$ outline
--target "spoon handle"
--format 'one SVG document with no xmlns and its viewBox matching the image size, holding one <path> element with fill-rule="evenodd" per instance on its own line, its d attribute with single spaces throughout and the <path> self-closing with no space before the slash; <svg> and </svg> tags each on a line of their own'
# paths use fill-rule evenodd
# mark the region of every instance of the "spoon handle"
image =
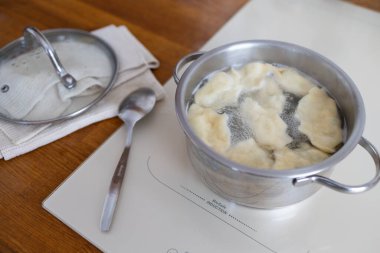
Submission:
<svg viewBox="0 0 380 253">
<path fill-rule="evenodd" d="M 132 130 L 133 126 L 127 126 L 127 136 L 126 145 L 114 172 L 108 193 L 105 200 L 102 214 L 100 227 L 102 232 L 109 231 L 112 221 L 113 216 L 118 199 L 124 176 L 126 170 L 129 152 L 131 143 L 132 135 Z"/>
</svg>

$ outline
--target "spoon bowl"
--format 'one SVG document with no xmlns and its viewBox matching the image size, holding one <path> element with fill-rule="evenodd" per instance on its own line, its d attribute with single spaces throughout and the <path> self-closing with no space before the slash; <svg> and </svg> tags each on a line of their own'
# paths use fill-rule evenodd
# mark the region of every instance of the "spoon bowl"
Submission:
<svg viewBox="0 0 380 253">
<path fill-rule="evenodd" d="M 141 88 L 132 93 L 124 99 L 121 103 L 119 107 L 119 111 L 118 115 L 121 120 L 125 123 L 130 123 L 131 121 L 135 121 L 135 123 L 142 118 L 152 110 L 155 104 L 156 100 L 155 94 L 152 89 L 146 88 Z"/>
</svg>

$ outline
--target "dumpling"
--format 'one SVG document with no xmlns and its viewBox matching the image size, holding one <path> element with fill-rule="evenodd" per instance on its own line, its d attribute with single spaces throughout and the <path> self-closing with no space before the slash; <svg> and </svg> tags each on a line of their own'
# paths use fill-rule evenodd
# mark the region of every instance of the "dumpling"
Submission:
<svg viewBox="0 0 380 253">
<path fill-rule="evenodd" d="M 282 89 L 287 92 L 292 93 L 296 95 L 301 97 L 307 94 L 311 88 L 315 87 L 315 86 L 311 81 L 304 77 L 299 73 L 296 70 L 288 68 L 285 68 L 280 71 L 276 72 L 276 78 L 280 85 Z"/>
<path fill-rule="evenodd" d="M 242 75 L 240 83 L 244 88 L 244 90 L 249 91 L 260 89 L 264 84 L 262 81 L 264 77 L 270 74 L 273 68 L 273 66 L 269 64 L 265 63 L 257 62 L 253 62 L 244 66 L 241 71 L 241 75 Z"/>
<path fill-rule="evenodd" d="M 242 102 L 241 107 L 241 113 L 243 118 L 251 128 L 256 142 L 265 148 L 269 150 L 280 149 L 291 142 L 292 138 L 286 133 L 287 126 L 276 111 L 272 109 L 265 109 L 261 106 L 255 101 L 248 97 Z"/>
<path fill-rule="evenodd" d="M 225 72 L 218 72 L 209 79 L 195 94 L 194 98 L 196 103 L 204 107 L 208 107 L 218 109 L 228 105 L 232 105 L 237 104 L 238 99 L 242 89 L 243 88 L 235 83 L 236 78 L 232 77 L 232 76 Z"/>
<path fill-rule="evenodd" d="M 192 104 L 188 111 L 188 119 L 189 123 L 196 134 L 199 138 L 216 151 L 220 153 L 227 149 L 230 145 L 230 140 L 231 134 L 227 124 L 228 118 L 227 114 L 220 114 L 216 113 L 213 109 L 208 108 L 204 108 L 196 104 Z"/>
<path fill-rule="evenodd" d="M 307 135 L 311 143 L 316 147 L 323 151 L 330 153 L 335 152 L 337 147 L 343 140 L 343 134 L 341 126 L 341 122 L 335 101 L 326 94 L 322 89 L 315 87 L 310 90 L 309 93 L 300 100 L 296 110 L 295 116 L 300 122 L 299 131 Z"/>
<path fill-rule="evenodd" d="M 322 161 L 328 158 L 329 155 L 321 151 L 306 143 L 304 143 L 298 148 L 294 149 L 290 149 L 286 147 L 282 149 L 274 151 L 275 162 L 272 168 L 281 170 L 284 169 L 288 169 L 297 168 L 314 164 Z"/>
<path fill-rule="evenodd" d="M 231 76 L 233 80 L 234 84 L 234 85 L 238 85 L 240 84 L 241 76 L 242 78 L 241 72 L 232 67 L 227 71 L 227 74 Z"/>
<path fill-rule="evenodd" d="M 285 95 L 284 95 L 282 90 L 279 86 L 277 82 L 271 77 L 267 77 L 263 80 L 264 84 L 262 88 L 254 93 L 251 97 L 260 104 L 263 108 L 268 109 L 273 109 L 278 113 L 280 114 L 283 110 L 286 99 Z"/>
<path fill-rule="evenodd" d="M 249 167 L 262 168 L 271 168 L 273 164 L 273 160 L 270 155 L 269 152 L 260 147 L 255 141 L 255 140 L 251 138 L 244 141 L 238 143 L 227 150 L 225 154 L 227 158 L 240 164 L 245 165 Z"/>
</svg>

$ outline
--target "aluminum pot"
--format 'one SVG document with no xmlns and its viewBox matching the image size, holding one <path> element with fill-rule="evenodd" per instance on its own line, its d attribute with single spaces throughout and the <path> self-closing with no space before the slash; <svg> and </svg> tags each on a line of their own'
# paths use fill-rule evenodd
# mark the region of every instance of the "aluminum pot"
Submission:
<svg viewBox="0 0 380 253">
<path fill-rule="evenodd" d="M 268 209 L 290 205 L 306 199 L 317 191 L 322 185 L 344 193 L 357 193 L 367 191 L 376 185 L 380 179 L 380 159 L 376 148 L 362 136 L 365 123 L 365 109 L 360 93 L 349 76 L 330 60 L 311 50 L 297 45 L 277 41 L 261 40 L 239 42 L 225 45 L 206 52 L 196 52 L 183 57 L 177 64 L 173 74 L 177 87 L 175 99 L 176 113 L 181 126 L 187 138 L 187 146 L 188 154 L 195 170 L 199 173 L 204 183 L 213 191 L 226 199 L 236 203 L 252 207 Z M 335 153 L 327 159 L 317 164 L 305 167 L 280 171 L 267 169 L 250 168 L 229 160 L 210 149 L 205 143 L 198 138 L 190 126 L 187 119 L 187 110 L 196 87 L 206 76 L 215 71 L 225 69 L 231 66 L 243 65 L 253 61 L 261 61 L 286 65 L 298 69 L 316 80 L 325 87 L 328 92 L 336 101 L 340 109 L 346 125 L 346 134 L 343 146 Z M 329 179 L 333 166 L 350 154 L 350 153 L 358 144 L 365 148 L 374 160 L 376 171 L 374 178 L 364 185 L 350 186 Z M 186 66 L 187 67 L 181 77 L 179 73 Z"/>
</svg>

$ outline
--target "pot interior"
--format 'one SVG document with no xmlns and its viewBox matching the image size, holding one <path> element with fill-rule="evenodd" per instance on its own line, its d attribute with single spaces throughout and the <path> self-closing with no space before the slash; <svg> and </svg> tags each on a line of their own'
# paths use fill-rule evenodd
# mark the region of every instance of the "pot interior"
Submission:
<svg viewBox="0 0 380 253">
<path fill-rule="evenodd" d="M 227 45 L 217 48 L 206 53 L 192 63 L 185 72 L 180 80 L 176 96 L 176 110 L 182 125 L 187 135 L 193 141 L 197 139 L 186 121 L 187 108 L 191 101 L 193 93 L 201 81 L 212 72 L 224 70 L 232 66 L 238 67 L 253 61 L 260 61 L 284 65 L 295 68 L 319 82 L 335 100 L 339 108 L 346 128 L 344 141 L 344 145 L 333 155 L 321 163 L 325 168 L 327 163 L 330 167 L 341 160 L 348 155 L 360 140 L 364 127 L 365 115 L 363 102 L 359 92 L 351 79 L 336 65 L 326 58 L 308 49 L 295 45 L 287 43 L 275 41 L 247 41 Z"/>
</svg>

